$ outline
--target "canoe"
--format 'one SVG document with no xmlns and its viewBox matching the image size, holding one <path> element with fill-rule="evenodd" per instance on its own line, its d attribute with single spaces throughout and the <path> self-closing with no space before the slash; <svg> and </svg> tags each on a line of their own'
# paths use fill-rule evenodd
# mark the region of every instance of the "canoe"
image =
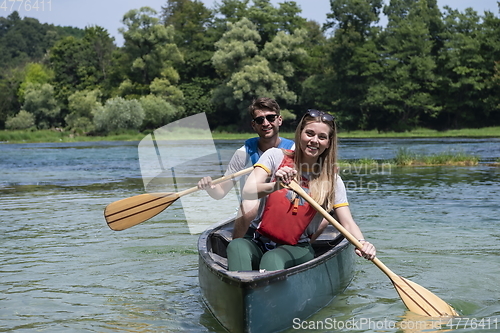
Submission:
<svg viewBox="0 0 500 333">
<path fill-rule="evenodd" d="M 230 332 L 276 332 L 299 325 L 301 322 L 327 305 L 348 286 L 353 277 L 355 260 L 353 246 L 333 227 L 329 226 L 313 245 L 316 254 L 314 259 L 306 263 L 284 270 L 265 272 L 251 271 L 233 272 L 227 270 L 226 248 L 230 240 L 234 220 L 228 220 L 214 225 L 201 234 L 198 242 L 199 264 L 199 280 L 203 300 L 216 319 Z"/>
</svg>

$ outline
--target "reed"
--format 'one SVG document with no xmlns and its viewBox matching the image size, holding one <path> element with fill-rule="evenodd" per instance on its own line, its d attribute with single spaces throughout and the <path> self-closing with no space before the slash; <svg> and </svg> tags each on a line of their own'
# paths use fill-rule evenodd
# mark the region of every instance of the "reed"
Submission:
<svg viewBox="0 0 500 333">
<path fill-rule="evenodd" d="M 412 152 L 407 148 L 399 148 L 394 159 L 394 164 L 400 166 L 412 166 L 425 165 L 429 166 L 448 165 L 457 165 L 470 166 L 477 165 L 479 161 L 479 157 L 461 152 L 446 151 L 439 153 L 427 155 L 422 155 Z"/>
<path fill-rule="evenodd" d="M 399 148 L 394 159 L 394 164 L 400 166 L 406 166 L 414 164 L 414 163 L 418 158 L 418 156 L 407 148 Z"/>
<path fill-rule="evenodd" d="M 363 170 L 368 167 L 389 167 L 393 166 L 397 167 L 412 166 L 473 166 L 479 164 L 479 157 L 461 152 L 448 151 L 429 155 L 418 154 L 413 152 L 407 148 L 399 148 L 394 158 L 389 160 L 379 161 L 370 158 L 366 158 L 355 160 L 339 160 L 337 164 L 340 169 L 350 168 L 347 170 Z M 496 160 L 500 163 L 500 158 Z"/>
<path fill-rule="evenodd" d="M 63 142 L 80 142 L 103 141 L 139 141 L 147 134 L 140 133 L 136 131 L 123 131 L 111 134 L 107 136 L 95 136 L 79 135 L 71 132 L 51 130 L 38 130 L 34 131 L 26 130 L 4 130 L 0 132 L 0 142 L 7 143 L 40 143 Z"/>
</svg>

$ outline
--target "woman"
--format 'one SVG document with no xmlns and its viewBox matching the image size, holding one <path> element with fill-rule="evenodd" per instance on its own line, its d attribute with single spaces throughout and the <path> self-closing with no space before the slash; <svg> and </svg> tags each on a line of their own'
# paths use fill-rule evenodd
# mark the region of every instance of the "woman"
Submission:
<svg viewBox="0 0 500 333">
<path fill-rule="evenodd" d="M 333 209 L 338 221 L 363 244 L 363 248 L 355 251 L 358 255 L 371 260 L 376 256 L 376 250 L 373 245 L 365 240 L 361 231 L 353 219 L 348 206 L 345 187 L 340 177 L 336 172 L 337 137 L 334 117 L 327 113 L 316 110 L 308 110 L 299 123 L 295 133 L 296 152 L 273 148 L 269 149 L 262 155 L 248 179 L 243 190 L 243 197 L 247 199 L 265 198 L 261 202 L 256 219 L 252 222 L 253 230 L 257 230 L 254 234 L 248 233 L 246 237 L 233 240 L 227 248 L 229 270 L 276 270 L 288 268 L 308 261 L 314 258 L 314 252 L 311 244 L 329 224 L 319 213 L 315 213 L 294 245 L 275 244 L 272 240 L 264 238 L 259 231 L 270 210 L 280 210 L 276 205 L 271 206 L 266 204 L 270 197 L 268 195 L 281 189 L 280 183 L 288 184 L 294 179 L 299 179 L 302 184 L 309 188 L 310 196 L 328 211 Z M 284 163 L 289 159 L 292 163 Z"/>
</svg>

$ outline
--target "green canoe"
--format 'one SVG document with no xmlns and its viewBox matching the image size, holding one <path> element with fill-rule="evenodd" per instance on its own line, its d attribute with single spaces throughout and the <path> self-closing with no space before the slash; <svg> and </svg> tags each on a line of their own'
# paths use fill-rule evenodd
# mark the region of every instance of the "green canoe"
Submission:
<svg viewBox="0 0 500 333">
<path fill-rule="evenodd" d="M 254 332 L 258 333 L 275 332 L 290 328 L 304 320 L 330 303 L 335 296 L 343 292 L 353 278 L 355 261 L 353 247 L 330 225 L 313 245 L 316 252 L 316 258 L 303 264 L 288 269 L 261 273 L 257 271 L 241 272 L 232 272 L 227 270 L 226 248 L 231 238 L 233 220 L 228 220 L 211 227 L 201 234 L 198 242 L 199 262 L 199 281 L 204 301 L 217 320 L 230 332 Z"/>
</svg>

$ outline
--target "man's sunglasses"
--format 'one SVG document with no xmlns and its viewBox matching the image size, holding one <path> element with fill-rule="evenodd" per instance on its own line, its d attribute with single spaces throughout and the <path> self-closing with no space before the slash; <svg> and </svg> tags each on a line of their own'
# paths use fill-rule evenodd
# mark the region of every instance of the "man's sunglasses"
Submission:
<svg viewBox="0 0 500 333">
<path fill-rule="evenodd" d="M 267 119 L 267 121 L 271 123 L 275 121 L 278 116 L 277 114 L 271 114 L 264 116 L 260 116 L 253 119 L 253 121 L 259 125 L 261 125 L 263 124 L 265 119 Z"/>
<path fill-rule="evenodd" d="M 326 112 L 313 109 L 308 109 L 306 115 L 308 115 L 315 118 L 320 117 L 322 121 L 328 121 L 332 122 L 336 119 L 335 118 L 334 116 L 327 113 Z"/>
</svg>

